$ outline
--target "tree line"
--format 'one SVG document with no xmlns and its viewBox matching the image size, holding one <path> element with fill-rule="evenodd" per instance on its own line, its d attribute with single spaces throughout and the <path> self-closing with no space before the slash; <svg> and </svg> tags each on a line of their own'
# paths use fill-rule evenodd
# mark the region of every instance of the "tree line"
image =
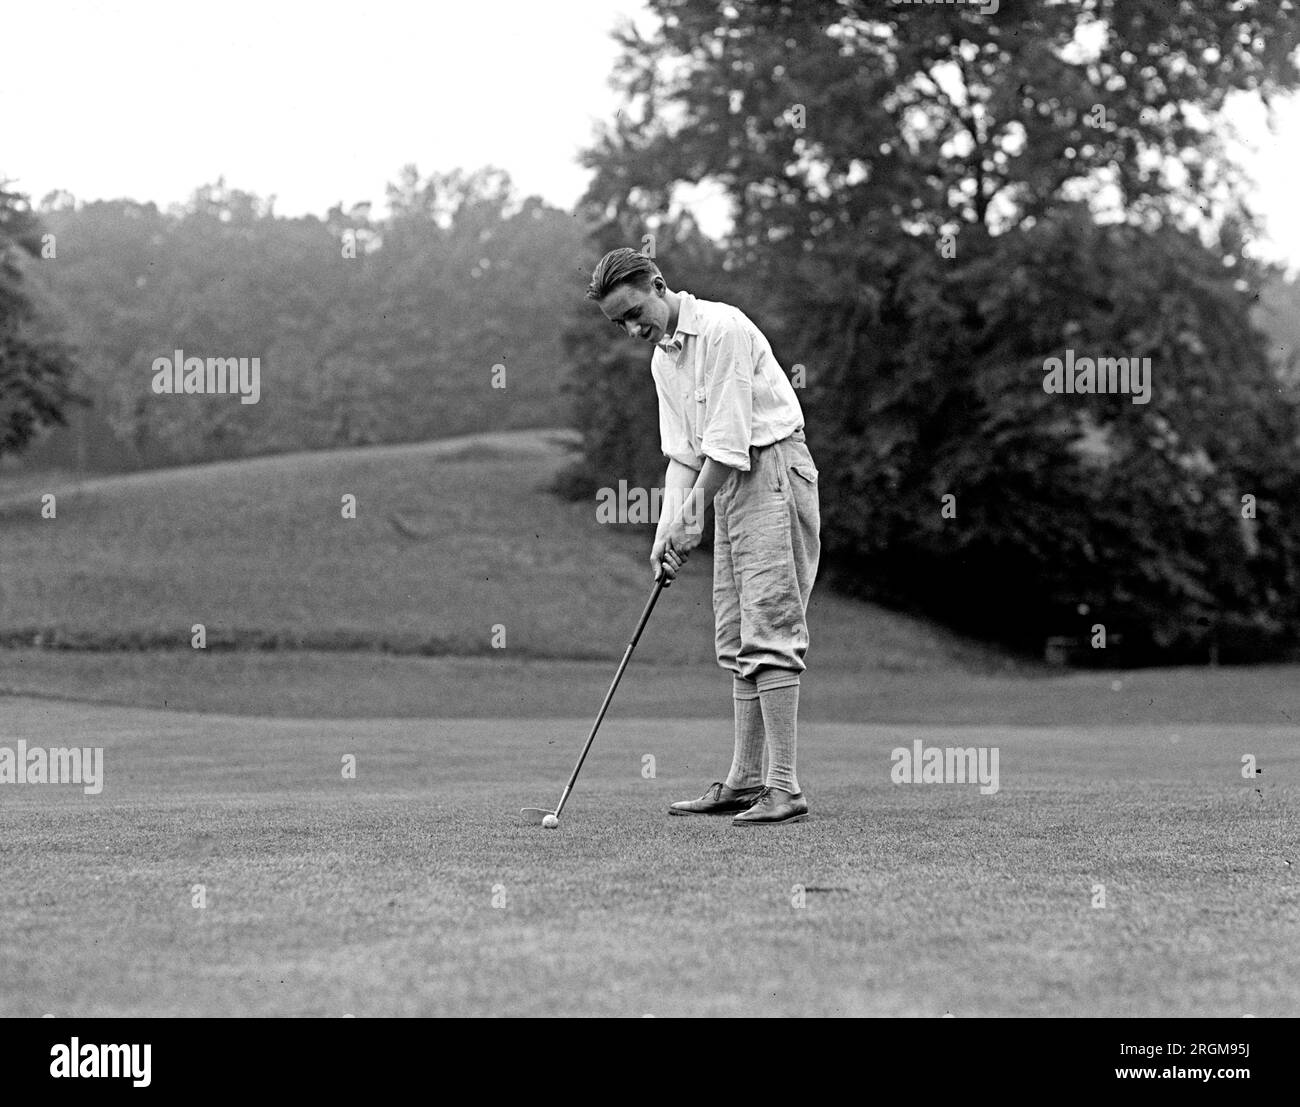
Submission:
<svg viewBox="0 0 1300 1107">
<path fill-rule="evenodd" d="M 55 424 L 62 410 L 77 424 L 77 434 L 52 435 L 37 456 L 45 463 L 81 464 L 95 470 L 178 464 L 303 449 L 408 441 L 488 429 L 560 425 L 567 420 L 560 321 L 585 259 L 581 233 L 573 216 L 532 197 L 519 199 L 505 173 L 491 169 L 421 175 L 411 166 L 388 189 L 388 215 L 374 219 L 369 205 L 333 208 L 323 217 L 280 217 L 271 201 L 219 183 L 198 189 L 188 203 L 169 210 L 129 199 L 79 204 L 67 194 L 51 194 L 34 211 L 11 193 L 7 208 L 19 222 L 25 246 L 8 250 L 13 268 L 4 287 L 27 289 L 26 329 L 58 364 L 19 366 L 8 352 L 5 373 L 29 392 L 25 428 Z M 259 358 L 262 388 L 255 405 L 215 396 L 176 398 L 153 391 L 155 361 L 180 352 L 200 358 Z M 67 406 L 72 393 L 83 397 L 84 410 Z"/>
</svg>

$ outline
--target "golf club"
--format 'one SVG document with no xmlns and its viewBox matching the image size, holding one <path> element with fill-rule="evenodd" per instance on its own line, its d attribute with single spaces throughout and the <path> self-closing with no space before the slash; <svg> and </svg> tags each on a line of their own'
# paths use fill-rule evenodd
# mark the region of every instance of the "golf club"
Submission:
<svg viewBox="0 0 1300 1107">
<path fill-rule="evenodd" d="M 531 808 L 521 808 L 521 815 L 526 823 L 545 826 L 547 819 L 553 817 L 555 821 L 551 826 L 557 825 L 561 814 L 627 665 L 667 579 L 667 574 L 662 571 L 642 612 L 634 633 L 626 648 L 624 655 L 598 713 L 592 728 L 557 806 L 554 810 Z"/>
</svg>

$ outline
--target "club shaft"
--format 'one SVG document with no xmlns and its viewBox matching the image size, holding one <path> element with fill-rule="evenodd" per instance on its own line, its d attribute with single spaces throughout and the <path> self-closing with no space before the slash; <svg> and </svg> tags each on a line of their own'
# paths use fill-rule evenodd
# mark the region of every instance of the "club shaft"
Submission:
<svg viewBox="0 0 1300 1107">
<path fill-rule="evenodd" d="M 595 721 L 555 811 L 556 818 L 561 814 L 595 738 L 597 732 L 606 713 L 629 661 L 664 586 L 666 576 L 661 573 L 639 619 L 635 632 L 627 646 L 621 662 L 597 715 Z"/>
</svg>

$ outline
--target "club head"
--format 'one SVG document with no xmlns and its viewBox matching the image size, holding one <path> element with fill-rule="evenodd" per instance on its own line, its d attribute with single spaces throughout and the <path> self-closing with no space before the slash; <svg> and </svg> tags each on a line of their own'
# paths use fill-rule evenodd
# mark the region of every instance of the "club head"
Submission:
<svg viewBox="0 0 1300 1107">
<path fill-rule="evenodd" d="M 525 823 L 533 825 L 541 825 L 546 817 L 554 814 L 554 811 L 548 809 L 530 808 L 522 808 L 520 813 Z"/>
</svg>

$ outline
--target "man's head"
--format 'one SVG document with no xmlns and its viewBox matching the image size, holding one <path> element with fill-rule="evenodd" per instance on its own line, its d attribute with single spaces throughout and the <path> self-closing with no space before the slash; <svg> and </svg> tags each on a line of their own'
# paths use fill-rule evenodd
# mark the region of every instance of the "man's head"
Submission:
<svg viewBox="0 0 1300 1107">
<path fill-rule="evenodd" d="M 597 301 L 605 316 L 631 336 L 653 342 L 659 342 L 676 324 L 677 295 L 669 291 L 658 268 L 650 258 L 632 249 L 625 248 L 612 251 L 604 256 L 595 268 L 586 298 Z"/>
</svg>

